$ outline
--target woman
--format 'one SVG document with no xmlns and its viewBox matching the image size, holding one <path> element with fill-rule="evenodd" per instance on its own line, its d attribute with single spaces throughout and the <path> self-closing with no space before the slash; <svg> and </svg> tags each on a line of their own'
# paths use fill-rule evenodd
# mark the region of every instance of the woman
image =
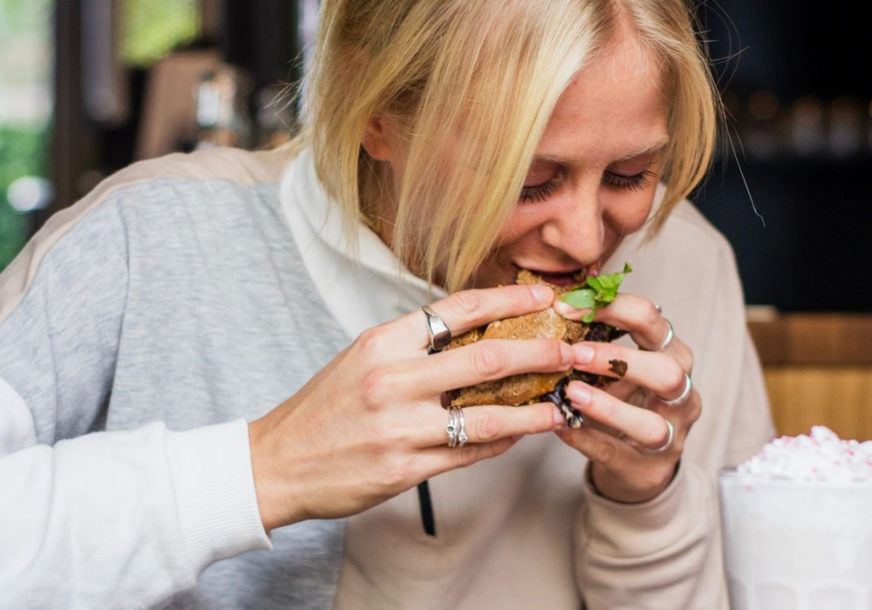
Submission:
<svg viewBox="0 0 872 610">
<path fill-rule="evenodd" d="M 744 328 L 741 294 L 729 247 L 683 198 L 703 176 L 714 138 L 716 102 L 682 1 L 486 0 L 332 0 L 325 2 L 300 135 L 289 150 L 259 153 L 219 150 L 137 164 L 102 184 L 88 198 L 53 219 L 2 277 L 0 315 L 3 481 L 0 586 L 2 607 L 387 607 L 506 608 L 725 607 L 713 482 L 716 467 L 752 454 L 772 433 L 758 364 Z M 596 318 L 630 331 L 631 343 L 483 342 L 438 354 L 440 322 L 456 334 L 492 320 L 553 307 L 571 318 L 581 313 L 556 303 L 551 289 L 509 285 L 519 268 L 532 269 L 559 286 L 580 270 L 593 274 L 619 268 L 627 260 L 635 266 L 622 294 Z M 440 396 L 447 390 L 524 371 L 586 370 L 604 374 L 615 356 L 629 363 L 626 377 L 603 392 L 574 381 L 566 393 L 593 425 L 571 430 L 553 405 L 464 409 L 467 443 L 452 442 Z M 414 488 L 429 478 L 429 498 Z"/>
</svg>

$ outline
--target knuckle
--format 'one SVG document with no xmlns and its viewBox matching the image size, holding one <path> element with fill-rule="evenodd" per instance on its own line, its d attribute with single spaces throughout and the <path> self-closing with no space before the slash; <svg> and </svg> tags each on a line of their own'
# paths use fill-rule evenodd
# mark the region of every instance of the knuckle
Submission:
<svg viewBox="0 0 872 610">
<path fill-rule="evenodd" d="M 604 439 L 597 442 L 594 447 L 592 453 L 592 459 L 597 462 L 604 464 L 610 463 L 615 457 L 617 453 L 617 447 L 615 442 L 607 439 Z"/>
<path fill-rule="evenodd" d="M 386 334 L 382 326 L 376 326 L 365 330 L 360 334 L 354 342 L 358 350 L 362 352 L 365 357 L 371 357 L 383 352 L 386 345 Z"/>
<path fill-rule="evenodd" d="M 476 442 L 491 442 L 499 438 L 501 433 L 502 427 L 498 419 L 489 413 L 481 413 L 481 415 L 474 420 L 474 425 L 472 429 Z"/>
<path fill-rule="evenodd" d="M 569 346 L 565 343 L 559 340 L 546 340 L 541 341 L 541 361 L 549 365 L 558 366 L 565 364 L 570 358 Z"/>
<path fill-rule="evenodd" d="M 665 422 L 666 422 L 665 418 L 661 418 L 661 421 L 656 426 L 652 426 L 650 436 L 647 443 L 652 447 L 662 447 L 668 440 L 669 436 L 669 432 Z"/>
<path fill-rule="evenodd" d="M 691 407 L 690 407 L 688 415 L 690 423 L 694 423 L 698 420 L 702 413 L 702 404 L 700 399 L 699 401 L 698 395 L 695 390 L 692 393 Z"/>
<path fill-rule="evenodd" d="M 493 342 L 481 341 L 476 344 L 472 356 L 474 370 L 478 373 L 486 378 L 490 378 L 499 377 L 506 367 L 506 357 L 499 345 Z"/>
<path fill-rule="evenodd" d="M 468 315 L 473 314 L 481 307 L 481 296 L 479 292 L 475 290 L 468 290 L 455 293 L 448 300 L 448 304 L 460 313 Z"/>
<path fill-rule="evenodd" d="M 664 377 L 667 387 L 674 389 L 677 393 L 684 389 L 685 381 L 685 370 L 677 360 L 670 359 L 670 363 L 666 368 L 664 372 Z"/>
<path fill-rule="evenodd" d="M 652 326 L 656 325 L 664 315 L 659 311 L 657 310 L 656 305 L 651 301 L 645 298 L 642 313 L 645 324 Z"/>
<path fill-rule="evenodd" d="M 683 344 L 679 344 L 682 346 L 679 355 L 679 359 L 683 367 L 688 373 L 688 374 L 692 374 L 693 369 L 694 359 L 693 353 L 691 349 Z"/>
<path fill-rule="evenodd" d="M 395 386 L 394 376 L 388 371 L 382 368 L 375 368 L 366 374 L 361 383 L 361 392 L 365 404 L 370 407 L 379 407 L 391 394 Z"/>
</svg>

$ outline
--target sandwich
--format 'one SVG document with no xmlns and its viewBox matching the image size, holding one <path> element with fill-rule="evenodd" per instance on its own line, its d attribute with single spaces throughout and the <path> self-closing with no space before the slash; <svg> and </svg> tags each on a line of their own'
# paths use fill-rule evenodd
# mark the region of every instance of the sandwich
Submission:
<svg viewBox="0 0 872 610">
<path fill-rule="evenodd" d="M 610 342 L 624 335 L 625 331 L 610 325 L 593 321 L 596 309 L 606 305 L 613 300 L 624 277 L 632 269 L 626 264 L 623 272 L 604 275 L 578 278 L 580 284 L 567 288 L 555 286 L 528 270 L 520 270 L 515 280 L 516 285 L 544 284 L 552 288 L 561 300 L 577 308 L 591 310 L 579 321 L 568 320 L 551 308 L 529 314 L 495 321 L 454 337 L 446 349 L 452 349 L 484 339 L 507 339 L 512 340 L 542 338 L 558 339 L 570 344 L 582 341 Z M 573 369 L 550 373 L 524 373 L 453 390 L 448 395 L 451 406 L 462 407 L 490 404 L 517 406 L 548 401 L 558 406 L 571 427 L 579 428 L 583 420 L 582 415 L 565 396 L 565 386 L 571 380 L 578 380 L 601 389 L 626 374 L 627 363 L 620 360 L 611 360 L 610 365 L 614 376 L 600 375 Z"/>
</svg>

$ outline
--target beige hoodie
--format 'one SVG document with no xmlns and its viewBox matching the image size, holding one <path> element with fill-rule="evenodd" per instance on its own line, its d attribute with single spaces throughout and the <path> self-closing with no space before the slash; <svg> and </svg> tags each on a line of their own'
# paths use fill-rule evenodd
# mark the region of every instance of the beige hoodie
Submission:
<svg viewBox="0 0 872 610">
<path fill-rule="evenodd" d="M 582 598 L 590 609 L 645 608 L 727 608 L 719 532 L 715 479 L 718 468 L 748 458 L 773 435 L 761 370 L 746 329 L 741 289 L 731 248 L 689 202 L 681 202 L 657 237 L 646 242 L 640 233 L 628 238 L 608 263 L 605 272 L 619 270 L 627 260 L 634 268 L 621 290 L 646 296 L 662 306 L 680 338 L 695 352 L 694 385 L 702 397 L 704 411 L 689 436 L 678 476 L 658 498 L 643 504 L 625 505 L 598 496 L 585 484 L 586 459 L 550 433 L 523 439 L 504 456 L 430 479 L 438 536 L 423 533 L 417 495 L 414 489 L 349 520 L 341 576 L 334 608 L 341 610 L 382 608 L 449 609 L 530 608 L 579 610 Z M 287 172 L 282 187 L 283 206 L 309 272 L 333 313 L 351 335 L 442 296 L 438 291 L 428 297 L 424 283 L 408 274 L 396 274 L 397 262 L 373 234 L 361 226 L 359 252 L 349 250 L 340 236 L 338 213 L 328 213 L 305 154 Z M 384 299 L 390 291 L 362 289 L 376 275 L 392 284 L 400 298 Z"/>
</svg>

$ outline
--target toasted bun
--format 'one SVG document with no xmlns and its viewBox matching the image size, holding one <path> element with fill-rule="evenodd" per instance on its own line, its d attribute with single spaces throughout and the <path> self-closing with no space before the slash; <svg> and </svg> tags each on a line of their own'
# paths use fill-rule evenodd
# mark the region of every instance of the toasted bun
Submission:
<svg viewBox="0 0 872 610">
<path fill-rule="evenodd" d="M 488 404 L 507 405 L 521 405 L 547 400 L 566 403 L 561 390 L 569 379 L 579 379 L 591 385 L 603 387 L 617 378 L 568 369 L 564 371 L 552 373 L 525 373 L 458 389 L 449 393 L 450 405 L 458 407 L 464 407 Z M 558 339 L 570 344 L 580 341 L 596 341 L 609 342 L 621 336 L 626 332 L 606 324 L 577 322 L 564 318 L 551 308 L 537 312 L 496 321 L 453 338 L 447 349 L 452 349 L 484 339 L 522 339 L 545 338 Z M 560 294 L 575 288 L 562 288 L 552 285 L 527 270 L 521 270 L 516 279 L 517 284 L 546 284 Z"/>
</svg>

